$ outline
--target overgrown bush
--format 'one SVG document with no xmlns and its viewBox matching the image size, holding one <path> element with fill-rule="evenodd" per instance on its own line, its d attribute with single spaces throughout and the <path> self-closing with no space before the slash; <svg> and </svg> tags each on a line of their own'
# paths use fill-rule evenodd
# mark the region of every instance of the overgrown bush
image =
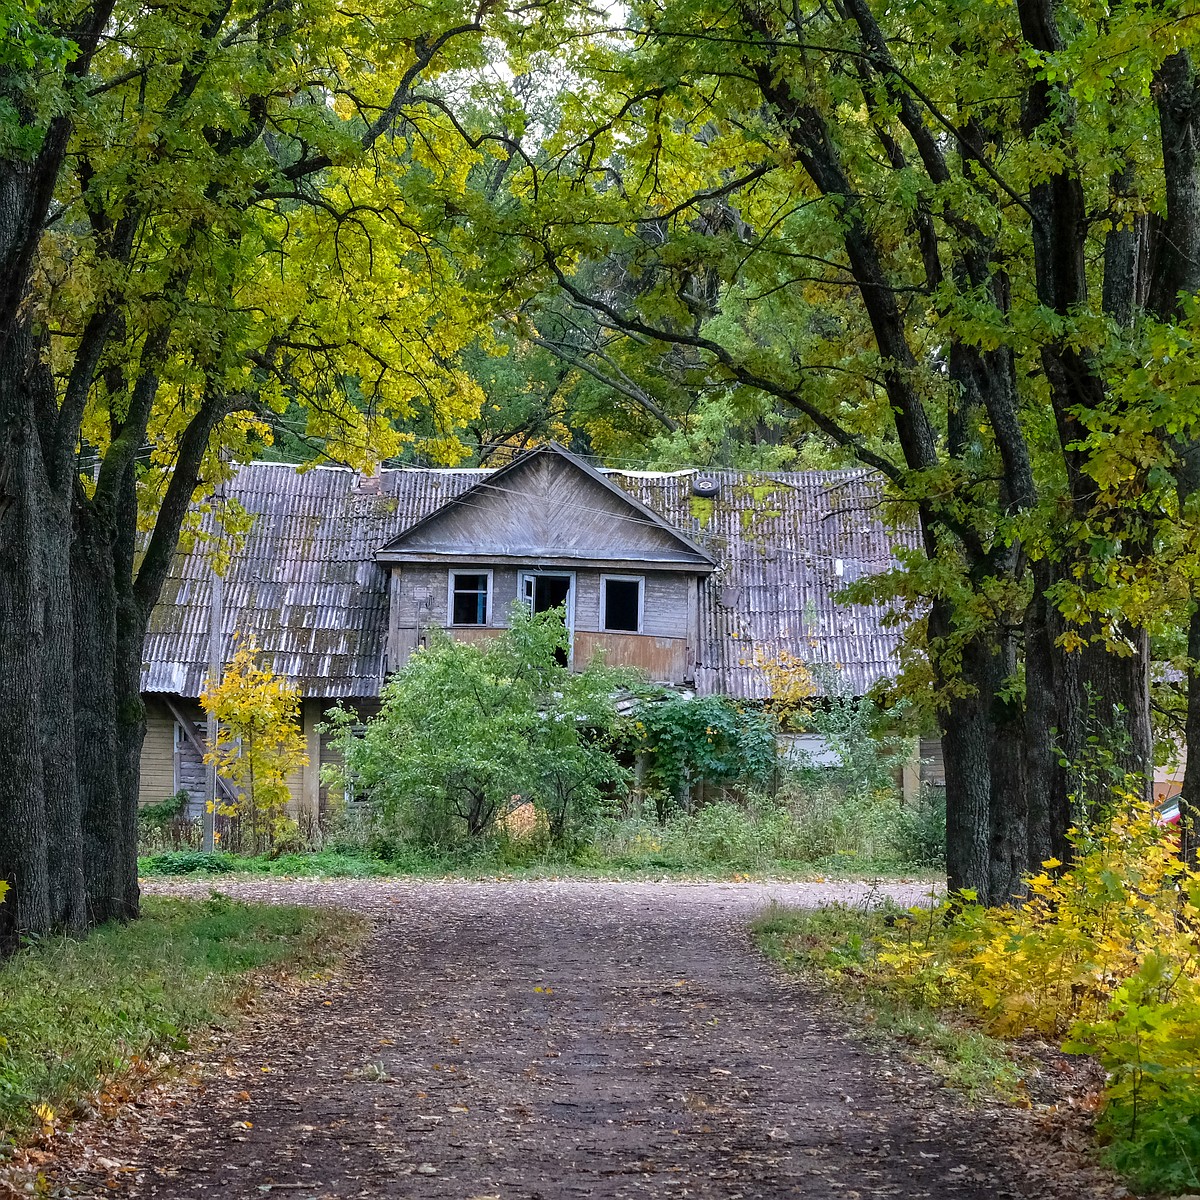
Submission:
<svg viewBox="0 0 1200 1200">
<path fill-rule="evenodd" d="M 776 722 L 763 714 L 720 696 L 696 698 L 664 693 L 644 699 L 632 721 L 634 751 L 647 756 L 647 776 L 657 800 L 656 814 L 660 822 L 665 821 L 671 808 L 678 804 L 690 812 L 695 800 L 694 788 L 701 783 L 716 785 L 739 783 L 762 786 L 776 767 Z"/>
<path fill-rule="evenodd" d="M 1200 874 L 1179 860 L 1174 833 L 1158 826 L 1153 806 L 1125 797 L 1105 827 L 1074 835 L 1077 855 L 1069 868 L 1053 860 L 1028 881 L 1029 897 L 1020 907 L 987 910 L 968 893 L 876 928 L 874 946 L 854 957 L 853 972 L 900 999 L 929 1007 L 973 1012 L 988 1033 L 1009 1037 L 1033 1033 L 1062 1039 L 1067 1052 L 1094 1054 L 1110 1078 L 1099 1125 L 1113 1163 L 1147 1189 L 1175 1192 L 1200 1188 Z M 845 959 L 829 963 L 839 973 L 849 965 Z"/>
<path fill-rule="evenodd" d="M 198 822 L 189 821 L 186 816 L 190 798 L 186 789 L 180 789 L 171 796 L 157 803 L 141 806 L 137 813 L 139 849 L 144 853 L 154 853 L 170 849 L 177 850 L 195 845 L 199 834 Z"/>
<path fill-rule="evenodd" d="M 563 666 L 568 635 L 560 613 L 529 614 L 521 605 L 513 606 L 511 626 L 483 644 L 457 642 L 437 632 L 384 687 L 381 712 L 361 729 L 349 713 L 332 717 L 344 763 L 335 778 L 348 793 L 367 797 L 378 823 L 402 841 L 434 850 L 503 835 L 505 813 L 531 803 L 539 815 L 533 826 L 558 847 L 584 840 L 608 799 L 625 791 L 626 773 L 614 755 L 611 740 L 618 719 L 613 695 L 633 677 L 594 661 L 580 673 Z"/>
</svg>

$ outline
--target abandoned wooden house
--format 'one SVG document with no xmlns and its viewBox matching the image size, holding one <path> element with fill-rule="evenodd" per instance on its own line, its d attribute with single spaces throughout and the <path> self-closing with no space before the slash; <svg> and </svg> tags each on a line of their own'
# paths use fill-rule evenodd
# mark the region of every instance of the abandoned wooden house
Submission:
<svg viewBox="0 0 1200 1200">
<path fill-rule="evenodd" d="M 892 538 L 881 517 L 878 483 L 865 471 L 754 474 L 730 471 L 649 473 L 597 469 L 553 443 L 526 453 L 500 469 L 392 469 L 367 478 L 343 468 L 256 463 L 241 468 L 227 491 L 255 518 L 223 581 L 219 620 L 226 660 L 236 634 L 252 636 L 277 673 L 299 684 L 310 764 L 290 782 L 298 813 L 318 814 L 324 799 L 319 769 L 331 756 L 318 728 L 327 709 L 342 702 L 366 717 L 376 708 L 382 684 L 437 627 L 468 641 L 505 625 L 516 600 L 538 611 L 564 605 L 574 663 L 583 664 L 602 649 L 610 663 L 639 666 L 654 680 L 703 693 L 762 700 L 771 690 L 770 664 L 782 655 L 820 665 L 856 695 L 894 671 L 899 632 L 885 624 L 882 607 L 841 605 L 834 595 L 850 581 L 893 564 Z M 186 788 L 198 809 L 204 796 L 203 715 L 198 703 L 208 670 L 214 575 L 204 548 L 180 554 L 150 625 L 143 675 L 149 722 L 142 760 L 142 801 L 149 804 Z"/>
</svg>

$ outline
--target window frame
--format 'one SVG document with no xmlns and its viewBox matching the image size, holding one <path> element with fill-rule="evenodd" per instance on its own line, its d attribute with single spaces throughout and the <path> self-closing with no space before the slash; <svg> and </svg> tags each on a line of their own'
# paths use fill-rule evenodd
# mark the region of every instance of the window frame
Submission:
<svg viewBox="0 0 1200 1200">
<path fill-rule="evenodd" d="M 493 623 L 494 582 L 492 569 L 451 568 L 448 573 L 447 610 L 447 628 L 474 629 L 491 627 Z M 461 623 L 454 621 L 455 579 L 459 576 L 483 576 L 486 580 L 485 605 L 485 619 L 482 623 L 478 622 Z"/>
<path fill-rule="evenodd" d="M 646 577 L 642 575 L 603 573 L 600 577 L 600 632 L 619 635 L 624 634 L 643 634 L 646 585 Z M 637 628 L 633 630 L 623 629 L 612 629 L 608 627 L 607 598 L 607 584 L 610 580 L 620 582 L 631 582 L 637 584 Z"/>
</svg>

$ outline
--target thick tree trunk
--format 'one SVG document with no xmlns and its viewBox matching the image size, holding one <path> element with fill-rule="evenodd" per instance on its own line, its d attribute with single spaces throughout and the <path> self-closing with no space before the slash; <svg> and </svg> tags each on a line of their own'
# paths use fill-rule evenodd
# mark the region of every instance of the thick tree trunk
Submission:
<svg viewBox="0 0 1200 1200">
<path fill-rule="evenodd" d="M 93 923 L 128 918 L 127 893 L 128 858 L 137 852 L 127 837 L 121 781 L 116 684 L 117 674 L 117 603 L 111 523 L 85 497 L 76 501 L 71 564 L 74 604 L 75 703 L 78 764 L 90 916 Z"/>
<path fill-rule="evenodd" d="M 1055 667 L 1058 660 L 1053 641 L 1056 634 L 1056 612 L 1046 594 L 1052 567 L 1045 559 L 1034 564 L 1035 591 L 1025 621 L 1025 777 L 1028 801 L 1027 868 L 1036 872 L 1046 860 L 1055 859 L 1065 863 L 1070 859 L 1071 848 L 1066 835 L 1072 823 L 1065 774 L 1060 766 L 1057 739 L 1059 700 Z"/>
<path fill-rule="evenodd" d="M 140 894 L 137 871 L 137 816 L 140 786 L 140 758 L 146 730 L 146 713 L 141 691 L 141 673 L 149 613 L 136 598 L 133 585 L 136 548 L 137 502 L 133 470 L 127 473 L 119 500 L 118 527 L 113 549 L 117 607 L 115 671 L 117 772 L 121 835 L 125 849 L 120 880 L 125 918 L 134 919 L 140 911 Z"/>
<path fill-rule="evenodd" d="M 52 928 L 43 760 L 42 677 L 47 590 L 43 570 L 47 552 L 40 489 L 40 449 L 32 415 L 28 371 L 32 356 L 32 341 L 22 329 L 0 343 L 0 481 L 4 487 L 0 520 L 0 729 L 0 877 L 10 889 L 0 909 L 0 952 L 12 951 L 21 935 L 46 933 Z"/>
<path fill-rule="evenodd" d="M 947 830 L 946 860 L 948 885 L 952 891 L 968 890 L 986 901 L 990 888 L 990 831 L 991 775 L 990 731 L 986 717 L 986 694 L 961 694 L 958 672 L 940 674 L 936 647 L 952 633 L 950 603 L 940 598 L 934 600 L 928 620 L 928 639 L 939 687 L 946 698 L 939 714 L 946 786 Z M 979 676 L 983 649 L 973 642 L 963 652 L 961 674 Z"/>
<path fill-rule="evenodd" d="M 81 934 L 87 927 L 88 917 L 75 734 L 72 592 L 70 574 L 70 521 L 67 503 L 55 494 L 45 516 L 49 533 L 44 567 L 47 587 L 45 626 L 48 634 L 43 651 L 43 683 L 41 701 L 43 762 L 48 845 L 51 928 L 71 934 Z"/>
<path fill-rule="evenodd" d="M 980 683 L 990 701 L 984 710 L 990 726 L 990 848 L 988 900 L 992 904 L 1009 904 L 1024 894 L 1023 877 L 1028 868 L 1029 818 L 1025 754 L 1024 704 L 1014 691 L 1018 662 L 1017 630 L 1003 627 L 998 633 L 995 652 L 989 656 L 991 679 Z"/>
</svg>

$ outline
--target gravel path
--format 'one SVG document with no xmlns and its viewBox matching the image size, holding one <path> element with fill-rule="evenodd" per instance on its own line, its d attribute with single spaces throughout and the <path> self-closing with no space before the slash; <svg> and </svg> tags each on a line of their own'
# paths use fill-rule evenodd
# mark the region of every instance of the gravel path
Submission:
<svg viewBox="0 0 1200 1200">
<path fill-rule="evenodd" d="M 1059 1135 L 1026 1112 L 972 1112 L 911 1063 L 864 1045 L 830 1005 L 756 956 L 745 935 L 746 918 L 769 903 L 870 902 L 873 890 L 858 884 L 712 884 L 569 882 L 221 882 L 220 891 L 248 898 L 346 904 L 374 917 L 378 934 L 337 984 L 310 988 L 251 1017 L 198 1092 L 145 1118 L 134 1143 L 105 1149 L 124 1168 L 89 1194 L 146 1197 L 301 1198 L 418 1197 L 424 1200 L 498 1200 L 661 1197 L 750 1200 L 892 1197 L 962 1200 L 1120 1196 L 1123 1191 L 1061 1146 Z M 207 894 L 208 884 L 154 884 L 154 893 Z M 928 885 L 888 886 L 901 901 L 917 901 Z"/>
</svg>

